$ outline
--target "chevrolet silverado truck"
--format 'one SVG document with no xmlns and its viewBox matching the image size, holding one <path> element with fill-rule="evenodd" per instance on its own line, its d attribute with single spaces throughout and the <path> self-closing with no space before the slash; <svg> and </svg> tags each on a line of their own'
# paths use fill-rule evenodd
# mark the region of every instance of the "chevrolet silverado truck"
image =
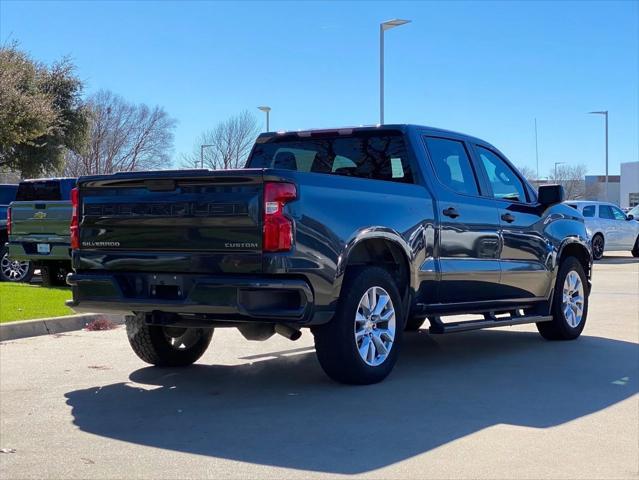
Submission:
<svg viewBox="0 0 639 480">
<path fill-rule="evenodd" d="M 18 184 L 0 184 L 0 280 L 12 282 L 29 282 L 32 278 L 34 269 L 32 264 L 28 261 L 18 261 L 10 258 L 6 244 L 8 240 L 8 225 L 7 216 L 9 204 L 15 200 L 18 187 Z"/>
<path fill-rule="evenodd" d="M 71 178 L 53 178 L 49 179 L 26 180 L 19 183 L 15 201 L 10 204 L 7 216 L 8 234 L 8 255 L 13 261 L 20 262 L 29 261 L 36 269 L 40 269 L 43 285 L 48 286 L 64 286 L 67 273 L 71 271 L 71 257 L 70 238 L 71 206 L 70 195 L 77 179 Z"/>
<path fill-rule="evenodd" d="M 73 286 L 73 299 L 67 303 L 76 310 L 128 313 L 126 324 L 130 345 L 141 360 L 157 366 L 183 366 L 193 363 L 207 350 L 215 328 L 234 327 L 249 340 L 265 340 L 275 333 L 297 340 L 302 328 L 311 328 L 320 365 L 333 380 L 350 384 L 369 384 L 383 380 L 395 365 L 405 331 L 418 330 L 428 318 L 432 335 L 534 322 L 545 340 L 577 339 L 586 324 L 592 260 L 583 217 L 563 202 L 563 187 L 545 184 L 535 191 L 499 150 L 485 141 L 458 133 L 413 125 L 384 126 L 260 134 L 243 169 L 140 172 L 81 177 L 72 196 L 74 209 L 71 231 L 73 270 L 66 281 Z M 474 314 L 474 319 L 459 320 L 458 314 Z"/>
</svg>

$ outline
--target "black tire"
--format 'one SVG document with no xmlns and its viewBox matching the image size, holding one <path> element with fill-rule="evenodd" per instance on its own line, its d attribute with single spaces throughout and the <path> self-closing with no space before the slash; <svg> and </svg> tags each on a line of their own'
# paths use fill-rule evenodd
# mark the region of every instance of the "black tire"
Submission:
<svg viewBox="0 0 639 480">
<path fill-rule="evenodd" d="M 40 269 L 42 280 L 43 286 L 47 287 L 66 286 L 66 269 L 53 265 L 49 266 L 42 266 Z"/>
<path fill-rule="evenodd" d="M 21 282 L 24 283 L 28 283 L 32 279 L 34 272 L 34 266 L 32 262 L 24 261 L 26 262 L 20 262 L 19 268 L 15 268 L 11 260 L 8 255 L 8 249 L 4 246 L 0 246 L 0 280 L 17 283 Z"/>
<path fill-rule="evenodd" d="M 125 323 L 129 342 L 136 355 L 145 362 L 160 367 L 181 367 L 190 365 L 199 359 L 204 353 L 210 344 L 214 329 L 196 328 L 185 328 L 154 326 L 146 324 L 144 316 L 139 314 L 134 316 L 128 316 Z M 180 345 L 176 346 L 171 344 L 171 338 L 175 338 L 177 342 L 184 341 L 184 349 Z M 187 334 L 189 341 L 185 340 Z"/>
<path fill-rule="evenodd" d="M 639 257 L 639 235 L 636 240 L 633 248 L 631 251 L 633 257 Z"/>
<path fill-rule="evenodd" d="M 313 328 L 317 357 L 325 373 L 335 381 L 347 384 L 371 384 L 379 382 L 389 375 L 396 362 L 401 345 L 404 323 L 401 298 L 393 279 L 386 270 L 376 267 L 367 267 L 348 274 L 342 287 L 342 292 L 334 318 L 328 323 Z M 383 353 L 379 355 L 380 365 L 369 365 L 358 352 L 358 341 L 355 337 L 356 315 L 364 294 L 374 287 L 380 287 L 387 293 L 391 303 L 380 312 L 375 319 L 386 327 L 366 326 L 377 330 L 361 335 L 361 348 L 364 348 L 364 341 L 374 344 L 372 357 L 374 364 L 380 350 L 377 346 L 384 333 L 379 334 L 382 330 L 390 329 L 391 324 L 380 319 L 385 310 L 388 314 L 391 305 L 395 312 L 394 338 L 390 344 L 390 349 L 382 361 Z M 388 336 L 381 341 L 388 341 Z"/>
<path fill-rule="evenodd" d="M 422 326 L 425 322 L 426 318 L 416 317 L 412 317 L 408 319 L 407 318 L 405 329 L 403 330 L 411 332 L 418 331 Z"/>
<path fill-rule="evenodd" d="M 605 242 L 603 235 L 598 233 L 593 236 L 591 246 L 592 246 L 593 260 L 600 260 L 603 256 L 604 252 Z"/>
<path fill-rule="evenodd" d="M 541 322 L 536 324 L 538 330 L 542 337 L 548 340 L 573 340 L 580 336 L 585 326 L 587 318 L 589 293 L 587 280 L 582 264 L 574 257 L 567 257 L 560 266 L 556 281 L 552 302 L 551 313 L 553 320 L 548 322 Z M 571 326 L 562 308 L 564 284 L 566 278 L 571 272 L 575 272 L 579 277 L 583 290 L 582 316 L 580 322 L 575 326 Z"/>
</svg>

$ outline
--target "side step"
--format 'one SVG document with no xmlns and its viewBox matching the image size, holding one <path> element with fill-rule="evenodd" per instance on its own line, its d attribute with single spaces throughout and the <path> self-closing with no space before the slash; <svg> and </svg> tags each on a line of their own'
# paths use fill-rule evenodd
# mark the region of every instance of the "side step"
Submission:
<svg viewBox="0 0 639 480">
<path fill-rule="evenodd" d="M 458 322 L 445 323 L 441 321 L 441 317 L 437 316 L 427 317 L 431 324 L 429 331 L 430 334 L 441 334 L 461 332 L 482 329 L 524 324 L 550 321 L 554 320 L 552 316 L 515 316 L 499 318 L 492 314 L 486 314 L 483 319 Z"/>
</svg>

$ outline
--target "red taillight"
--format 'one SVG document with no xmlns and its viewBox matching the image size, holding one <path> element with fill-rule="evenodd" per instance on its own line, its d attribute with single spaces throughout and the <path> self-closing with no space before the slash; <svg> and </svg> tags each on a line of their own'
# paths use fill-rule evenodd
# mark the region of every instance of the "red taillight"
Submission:
<svg viewBox="0 0 639 480">
<path fill-rule="evenodd" d="M 292 246 L 293 228 L 292 221 L 283 214 L 283 206 L 288 202 L 297 198 L 297 193 L 295 185 L 288 183 L 282 183 L 268 182 L 264 184 L 264 216 L 263 239 L 263 251 L 268 252 L 289 251 Z"/>
<path fill-rule="evenodd" d="M 71 190 L 71 194 L 72 214 L 70 228 L 70 241 L 72 249 L 77 249 L 80 247 L 79 230 L 79 216 L 78 212 L 79 208 L 79 192 L 77 187 Z"/>
<path fill-rule="evenodd" d="M 11 234 L 12 227 L 11 222 L 12 224 L 11 213 L 11 207 L 8 207 L 7 212 L 7 234 Z"/>
</svg>

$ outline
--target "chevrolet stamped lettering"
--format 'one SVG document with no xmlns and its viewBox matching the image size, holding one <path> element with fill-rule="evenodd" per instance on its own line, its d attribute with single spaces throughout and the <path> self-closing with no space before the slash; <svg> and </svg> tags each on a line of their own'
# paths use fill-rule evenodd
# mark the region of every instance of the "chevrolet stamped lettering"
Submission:
<svg viewBox="0 0 639 480">
<path fill-rule="evenodd" d="M 248 215 L 248 205 L 231 203 L 205 202 L 190 202 L 166 203 L 162 203 L 143 203 L 133 204 L 129 203 L 105 204 L 86 204 L 84 207 L 84 214 L 90 216 L 170 216 L 175 217 L 240 216 Z"/>
</svg>

